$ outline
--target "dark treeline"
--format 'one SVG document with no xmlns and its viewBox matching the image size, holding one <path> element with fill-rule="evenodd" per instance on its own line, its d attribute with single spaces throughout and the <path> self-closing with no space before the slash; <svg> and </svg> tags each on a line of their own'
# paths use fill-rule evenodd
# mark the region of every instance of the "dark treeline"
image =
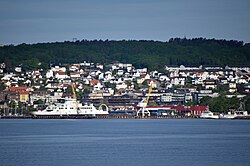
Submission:
<svg viewBox="0 0 250 166">
<path fill-rule="evenodd" d="M 172 38 L 166 42 L 142 40 L 138 41 L 134 40 L 123 40 L 119 41 L 99 40 L 78 40 L 73 42 L 69 41 L 62 42 L 30 44 L 22 44 L 15 46 L 12 45 L 0 47 L 0 62 L 5 62 L 9 68 L 18 65 L 22 65 L 27 70 L 37 68 L 40 62 L 45 68 L 51 63 L 73 63 L 86 61 L 104 63 L 108 63 L 116 61 L 127 63 L 131 63 L 137 67 L 147 67 L 150 69 L 162 69 L 166 65 L 193 65 L 197 66 L 202 65 L 218 65 L 222 66 L 229 65 L 231 66 L 250 65 L 250 44 L 245 44 L 240 41 L 230 40 L 232 41 L 198 38 L 190 39 Z"/>
</svg>

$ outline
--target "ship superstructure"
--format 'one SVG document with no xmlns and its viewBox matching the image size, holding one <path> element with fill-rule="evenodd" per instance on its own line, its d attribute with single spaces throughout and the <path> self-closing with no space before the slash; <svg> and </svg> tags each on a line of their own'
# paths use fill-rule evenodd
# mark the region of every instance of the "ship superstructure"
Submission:
<svg viewBox="0 0 250 166">
<path fill-rule="evenodd" d="M 49 105 L 43 110 L 34 111 L 32 114 L 36 116 L 49 115 L 58 115 L 62 116 L 69 115 L 67 116 L 85 115 L 89 115 L 94 116 L 100 114 L 109 114 L 108 109 L 106 105 L 101 105 L 98 110 L 93 104 L 82 104 L 75 100 L 70 98 L 65 98 L 67 99 L 59 99 L 58 102 L 52 103 Z"/>
</svg>

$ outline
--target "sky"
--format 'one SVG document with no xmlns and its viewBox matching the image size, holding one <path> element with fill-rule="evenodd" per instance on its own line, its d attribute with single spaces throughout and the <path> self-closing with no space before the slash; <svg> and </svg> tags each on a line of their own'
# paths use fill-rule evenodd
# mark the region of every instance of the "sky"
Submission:
<svg viewBox="0 0 250 166">
<path fill-rule="evenodd" d="M 85 39 L 90 40 L 98 39 L 107 40 L 148 40 L 167 41 L 171 38 L 179 37 L 193 38 L 197 37 L 244 41 L 246 43 L 250 43 L 250 0 L 0 0 L 0 45 L 14 44 L 15 45 L 23 43 L 31 44 L 35 43 L 71 41 L 75 38 L 79 40 Z"/>
</svg>

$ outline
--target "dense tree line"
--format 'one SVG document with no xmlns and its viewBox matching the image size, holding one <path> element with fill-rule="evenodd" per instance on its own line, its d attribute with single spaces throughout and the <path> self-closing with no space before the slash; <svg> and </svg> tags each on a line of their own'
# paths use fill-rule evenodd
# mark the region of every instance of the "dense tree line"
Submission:
<svg viewBox="0 0 250 166">
<path fill-rule="evenodd" d="M 162 69 L 166 65 L 215 65 L 225 66 L 226 65 L 250 65 L 250 44 L 245 44 L 240 41 L 230 40 L 232 41 L 210 39 L 198 38 L 190 39 L 172 38 L 166 42 L 139 40 L 141 41 L 131 40 L 112 41 L 106 40 L 85 40 L 70 42 L 72 41 L 49 43 L 27 44 L 21 44 L 16 46 L 12 45 L 0 47 L 0 62 L 5 62 L 9 68 L 14 66 L 22 64 L 24 68 L 28 70 L 39 67 L 38 65 L 43 65 L 42 67 L 46 68 L 51 63 L 73 63 L 85 61 L 108 63 L 116 61 L 127 63 L 131 63 L 137 67 L 147 67 L 150 69 Z"/>
<path fill-rule="evenodd" d="M 211 111 L 215 112 L 226 113 L 230 110 L 237 110 L 240 106 L 240 102 L 242 102 L 244 103 L 243 108 L 243 110 L 245 110 L 249 111 L 250 109 L 250 96 L 248 95 L 246 96 L 242 99 L 240 99 L 236 97 L 229 98 L 224 95 L 220 95 L 220 96 L 216 98 L 206 97 L 202 98 L 199 104 L 202 105 L 208 105 L 210 110 Z"/>
</svg>

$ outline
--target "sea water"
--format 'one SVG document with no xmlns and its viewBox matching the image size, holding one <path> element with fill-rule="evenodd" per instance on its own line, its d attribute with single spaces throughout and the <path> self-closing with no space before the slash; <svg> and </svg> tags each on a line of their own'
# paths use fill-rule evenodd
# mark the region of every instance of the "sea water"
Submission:
<svg viewBox="0 0 250 166">
<path fill-rule="evenodd" d="M 33 119 L 0 119 L 0 166 L 29 166 L 48 165 L 53 166 L 86 165 L 98 166 L 102 165 L 113 166 L 118 166 L 122 165 L 127 166 L 160 166 L 173 165 L 214 166 L 236 166 L 246 166 L 250 165 L 250 121 L 246 120 L 215 120 L 193 119 L 87 119 L 71 120 L 51 119 L 47 120 Z"/>
</svg>

